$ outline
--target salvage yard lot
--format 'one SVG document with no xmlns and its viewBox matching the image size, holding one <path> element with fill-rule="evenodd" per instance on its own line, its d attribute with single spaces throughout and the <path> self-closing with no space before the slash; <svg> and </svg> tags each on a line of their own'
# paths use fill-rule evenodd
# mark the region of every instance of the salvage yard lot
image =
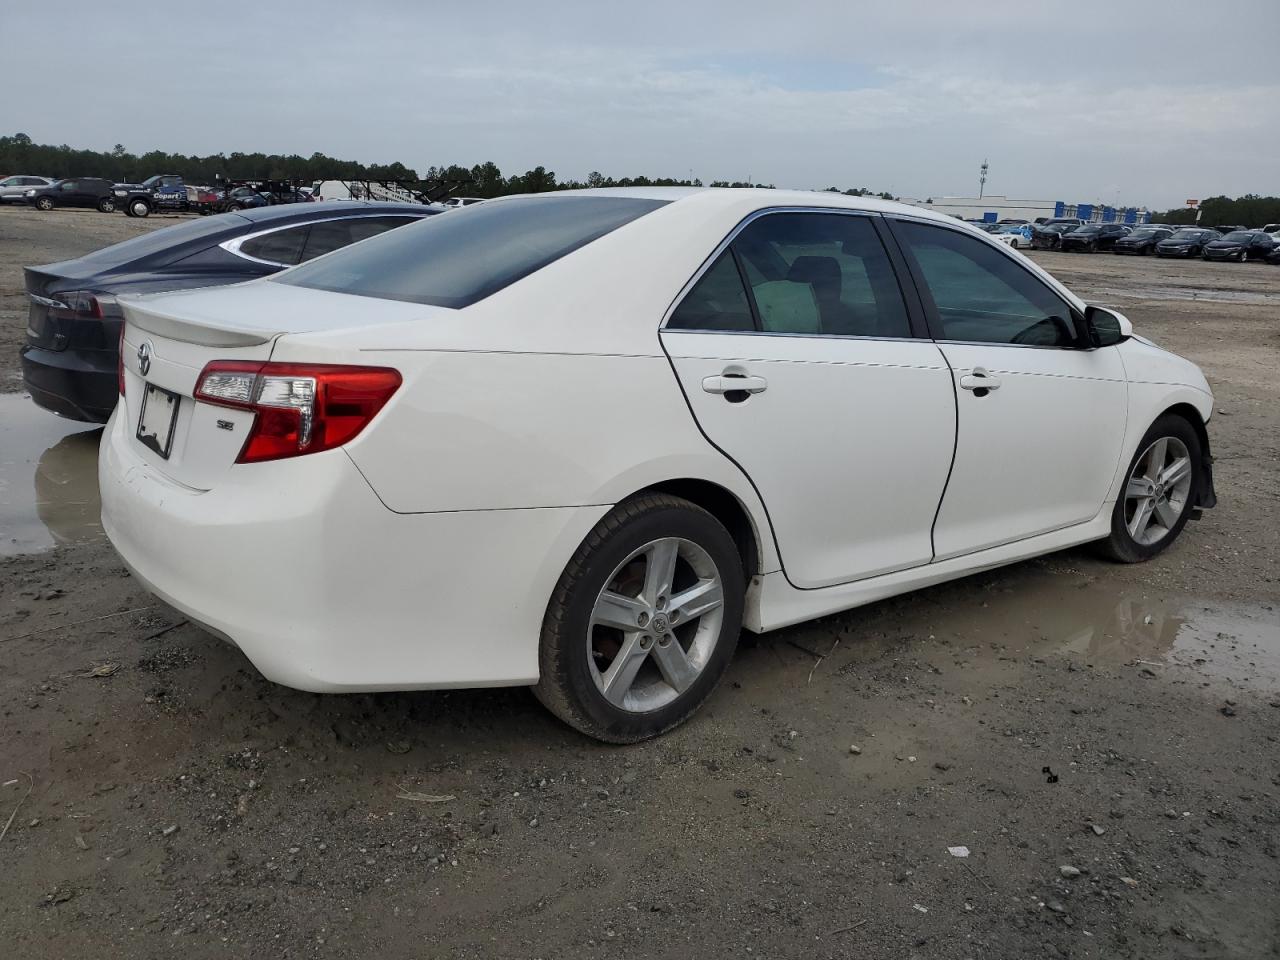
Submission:
<svg viewBox="0 0 1280 960">
<path fill-rule="evenodd" d="M 0 392 L 0 512 L 0 784 L 0 827 L 22 800 L 0 845 L 0 945 L 21 957 L 140 956 L 277 956 L 1262 957 L 1280 950 L 1280 438 L 1280 267 L 1045 253 L 1032 256 L 1085 298 L 1125 311 L 1139 332 L 1202 365 L 1220 408 L 1210 426 L 1220 504 L 1151 564 L 1123 567 L 1071 550 L 744 642 L 719 692 L 694 720 L 657 741 L 620 749 L 588 741 L 547 716 L 524 689 L 317 697 L 262 681 L 241 655 L 151 599 L 127 575 L 93 526 L 92 441 L 21 400 L 16 355 L 26 318 L 20 266 L 63 259 L 174 221 L 83 212 L 0 209 Z"/>
</svg>

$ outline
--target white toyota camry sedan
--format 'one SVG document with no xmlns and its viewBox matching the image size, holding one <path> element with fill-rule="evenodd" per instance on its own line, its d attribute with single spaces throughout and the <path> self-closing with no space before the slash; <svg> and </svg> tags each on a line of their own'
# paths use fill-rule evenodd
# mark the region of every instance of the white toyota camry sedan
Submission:
<svg viewBox="0 0 1280 960">
<path fill-rule="evenodd" d="M 766 631 L 1032 556 L 1095 540 L 1119 561 L 1145 561 L 1172 543 L 1190 517 L 1215 503 L 1207 431 L 1213 399 L 1199 368 L 1134 334 L 1124 316 L 1086 304 L 1025 258 L 953 219 L 904 205 L 828 194 L 757 190 L 632 189 L 557 193 L 494 200 L 387 233 L 258 282 L 125 300 L 119 403 L 103 438 L 100 472 L 104 525 L 126 564 L 156 595 L 240 648 L 268 679 L 315 692 L 530 684 L 544 704 L 578 730 L 611 742 L 632 742 L 670 729 L 706 700 L 723 674 L 742 630 Z"/>
</svg>

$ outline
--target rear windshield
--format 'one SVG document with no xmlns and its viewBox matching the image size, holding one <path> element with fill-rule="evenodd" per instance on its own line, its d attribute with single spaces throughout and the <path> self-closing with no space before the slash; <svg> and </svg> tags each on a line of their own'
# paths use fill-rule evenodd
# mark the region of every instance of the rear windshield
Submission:
<svg viewBox="0 0 1280 960">
<path fill-rule="evenodd" d="M 1228 234 L 1222 239 L 1238 242 L 1243 242 L 1250 241 L 1253 237 L 1253 233 L 1244 231 L 1234 231 Z"/>
<path fill-rule="evenodd" d="M 475 204 L 387 233 L 281 274 L 274 282 L 355 295 L 457 308 L 475 303 L 581 247 L 669 202 L 629 197 L 541 196 Z"/>
<path fill-rule="evenodd" d="M 174 246 L 218 234 L 238 226 L 243 228 L 247 225 L 245 219 L 232 214 L 221 214 L 186 221 L 150 232 L 96 251 L 81 258 L 81 262 L 102 268 L 118 266 L 140 258 L 148 256 Z"/>
</svg>

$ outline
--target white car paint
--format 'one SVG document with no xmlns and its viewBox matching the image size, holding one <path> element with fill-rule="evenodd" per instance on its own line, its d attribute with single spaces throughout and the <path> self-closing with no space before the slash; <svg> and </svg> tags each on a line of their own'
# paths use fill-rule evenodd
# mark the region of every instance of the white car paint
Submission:
<svg viewBox="0 0 1280 960">
<path fill-rule="evenodd" d="M 123 300 L 125 394 L 104 434 L 100 470 L 104 527 L 126 563 L 150 589 L 190 617 L 235 642 L 268 678 L 319 692 L 534 683 L 542 619 L 555 584 L 587 532 L 615 503 L 655 485 L 696 479 L 726 490 L 749 516 L 758 557 L 746 598 L 746 628 L 764 631 L 1107 535 L 1110 513 L 1142 434 L 1162 411 L 1184 403 L 1207 421 L 1213 409 L 1208 386 L 1196 366 L 1137 338 L 1094 351 L 894 339 L 660 330 L 664 320 L 713 252 L 747 218 L 766 210 L 819 209 L 904 218 L 968 231 L 949 217 L 874 199 L 780 191 L 655 189 L 591 191 L 589 195 L 645 197 L 672 201 L 469 306 L 457 309 L 332 293 L 269 281 Z M 404 382 L 364 432 L 341 448 L 278 461 L 236 463 L 236 452 L 254 414 L 192 400 L 199 370 L 211 359 L 394 367 Z M 170 458 L 165 460 L 134 437 L 147 382 L 182 396 Z M 734 406 L 703 390 L 703 381 L 728 371 L 763 378 L 768 390 Z M 1036 265 L 981 235 L 1080 312 L 1084 303 Z M 1000 386 L 981 400 L 960 383 L 982 367 Z M 137 352 L 145 342 L 151 351 L 144 377 Z"/>
</svg>

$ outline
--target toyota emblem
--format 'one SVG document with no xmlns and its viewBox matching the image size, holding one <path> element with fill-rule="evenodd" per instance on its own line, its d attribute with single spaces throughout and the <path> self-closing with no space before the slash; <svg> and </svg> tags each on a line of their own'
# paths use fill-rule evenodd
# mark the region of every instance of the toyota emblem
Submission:
<svg viewBox="0 0 1280 960">
<path fill-rule="evenodd" d="M 137 356 L 141 375 L 145 376 L 150 372 L 152 348 L 150 341 L 145 341 L 139 345 L 137 352 Z"/>
</svg>

